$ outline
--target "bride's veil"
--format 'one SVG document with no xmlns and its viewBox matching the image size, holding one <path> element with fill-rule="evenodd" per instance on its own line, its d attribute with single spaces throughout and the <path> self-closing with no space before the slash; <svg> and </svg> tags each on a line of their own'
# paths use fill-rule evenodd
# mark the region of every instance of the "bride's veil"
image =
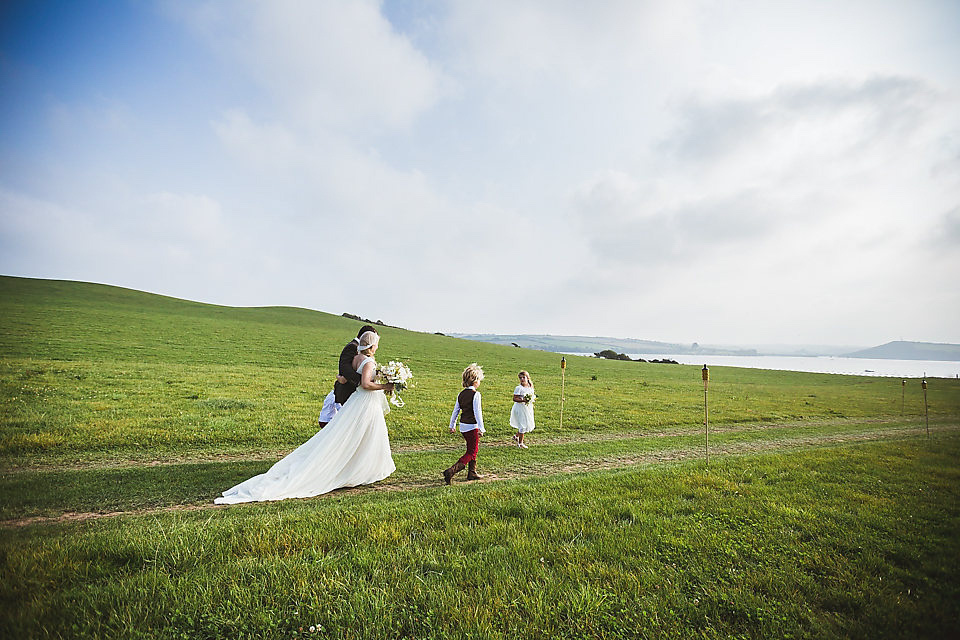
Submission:
<svg viewBox="0 0 960 640">
<path fill-rule="evenodd" d="M 367 331 L 360 336 L 357 349 L 358 353 L 362 353 L 375 345 L 379 344 L 380 336 L 375 332 L 371 331 Z"/>
</svg>

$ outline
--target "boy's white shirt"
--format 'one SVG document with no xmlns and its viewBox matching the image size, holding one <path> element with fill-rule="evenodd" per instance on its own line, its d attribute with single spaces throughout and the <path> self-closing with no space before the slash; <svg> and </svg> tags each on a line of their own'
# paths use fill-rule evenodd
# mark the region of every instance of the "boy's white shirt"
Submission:
<svg viewBox="0 0 960 640">
<path fill-rule="evenodd" d="M 325 398 L 319 419 L 320 422 L 330 422 L 335 414 L 340 410 L 341 406 L 340 404 L 335 402 L 335 392 L 331 390 Z"/>
</svg>

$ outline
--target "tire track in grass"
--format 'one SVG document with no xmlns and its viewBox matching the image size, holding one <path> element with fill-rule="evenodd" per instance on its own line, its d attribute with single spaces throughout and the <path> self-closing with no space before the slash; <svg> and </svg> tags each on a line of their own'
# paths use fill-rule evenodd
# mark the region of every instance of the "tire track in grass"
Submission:
<svg viewBox="0 0 960 640">
<path fill-rule="evenodd" d="M 525 478 L 622 469 L 639 466 L 674 463 L 703 458 L 703 447 L 692 446 L 680 448 L 663 449 L 634 454 L 595 457 L 576 461 L 563 460 L 528 465 L 521 471 L 486 473 L 481 480 L 454 482 L 453 486 L 462 485 L 479 485 Z M 925 429 L 912 425 L 903 427 L 756 441 L 727 443 L 710 446 L 712 456 L 733 456 L 845 445 L 887 440 L 892 441 L 914 439 L 925 436 Z M 214 505 L 212 499 L 208 502 L 170 505 L 161 507 L 105 512 L 66 512 L 56 516 L 34 516 L 0 521 L 0 526 L 14 529 L 33 525 L 79 522 L 122 516 L 135 516 L 235 508 L 239 505 Z M 319 496 L 302 500 L 326 499 L 334 496 L 361 495 L 378 491 L 418 491 L 443 487 L 441 471 L 401 479 L 393 476 L 373 485 L 341 489 Z M 960 431 L 960 424 L 952 423 L 947 425 L 939 425 L 934 433 Z M 683 431 L 677 435 L 690 436 L 691 431 Z M 729 429 L 724 432 L 730 432 L 745 429 Z M 550 444 L 562 444 L 561 440 Z M 719 430 L 710 433 L 724 433 Z"/>
<path fill-rule="evenodd" d="M 118 469 L 172 465 L 236 462 L 265 462 L 278 460 L 291 452 L 291 448 L 279 450 L 260 450 L 250 453 L 197 453 L 147 459 L 92 460 L 83 462 L 65 463 L 58 461 L 17 464 L 0 468 L 0 473 L 9 474 L 50 470 L 75 471 L 93 469 Z M 537 445 L 570 445 L 627 440 L 679 437 L 695 437 L 702 430 L 702 425 L 652 431 L 639 428 L 635 431 L 602 432 L 578 431 L 576 427 L 567 427 L 562 434 L 552 434 L 547 425 L 534 433 Z M 857 425 L 897 425 L 905 429 L 922 429 L 918 416 L 915 423 L 902 417 L 825 419 L 782 422 L 744 422 L 710 425 L 710 435 L 720 435 L 755 431 L 761 432 L 799 428 L 838 427 Z M 447 453 L 452 450 L 449 444 L 392 444 L 393 454 L 418 453 Z M 488 435 L 488 440 L 482 443 L 483 448 L 511 448 L 515 446 L 507 435 L 501 440 L 492 440 L 496 436 Z M 935 426 L 954 424 L 956 417 L 940 418 L 930 423 Z"/>
</svg>

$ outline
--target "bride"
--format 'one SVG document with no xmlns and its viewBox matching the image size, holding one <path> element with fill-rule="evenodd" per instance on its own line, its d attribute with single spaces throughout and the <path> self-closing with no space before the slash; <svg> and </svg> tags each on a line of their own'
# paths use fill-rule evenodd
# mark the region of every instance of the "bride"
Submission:
<svg viewBox="0 0 960 640">
<path fill-rule="evenodd" d="M 354 369 L 362 376 L 360 386 L 329 423 L 306 442 L 279 461 L 265 473 L 251 478 L 224 492 L 214 503 L 221 504 L 276 500 L 316 496 L 339 488 L 374 483 L 395 472 L 384 415 L 390 410 L 384 391 L 392 391 L 394 385 L 374 383 L 377 367 L 373 356 L 377 350 L 380 336 L 368 330 L 359 338 L 358 353 L 353 362 Z"/>
</svg>

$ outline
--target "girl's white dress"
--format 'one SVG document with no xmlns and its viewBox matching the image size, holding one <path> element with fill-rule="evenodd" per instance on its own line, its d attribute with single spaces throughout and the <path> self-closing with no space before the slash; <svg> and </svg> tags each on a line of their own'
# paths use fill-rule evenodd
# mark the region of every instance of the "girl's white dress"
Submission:
<svg viewBox="0 0 960 640">
<path fill-rule="evenodd" d="M 533 404 L 514 402 L 510 417 L 510 425 L 520 433 L 526 433 L 534 430 L 535 426 Z M 534 395 L 534 388 L 518 385 L 514 391 L 514 395 L 518 395 L 522 396 L 528 394 Z"/>
<path fill-rule="evenodd" d="M 245 502 L 268 501 L 316 496 L 339 488 L 374 483 L 391 475 L 396 469 L 391 453 L 387 429 L 384 417 L 389 411 L 389 404 L 383 390 L 369 391 L 360 386 L 326 426 L 307 441 L 271 467 L 267 472 L 249 479 L 224 492 L 214 503 L 221 504 L 232 504 Z M 376 366 L 373 357 L 367 357 L 357 369 L 358 373 L 371 361 Z"/>
</svg>

